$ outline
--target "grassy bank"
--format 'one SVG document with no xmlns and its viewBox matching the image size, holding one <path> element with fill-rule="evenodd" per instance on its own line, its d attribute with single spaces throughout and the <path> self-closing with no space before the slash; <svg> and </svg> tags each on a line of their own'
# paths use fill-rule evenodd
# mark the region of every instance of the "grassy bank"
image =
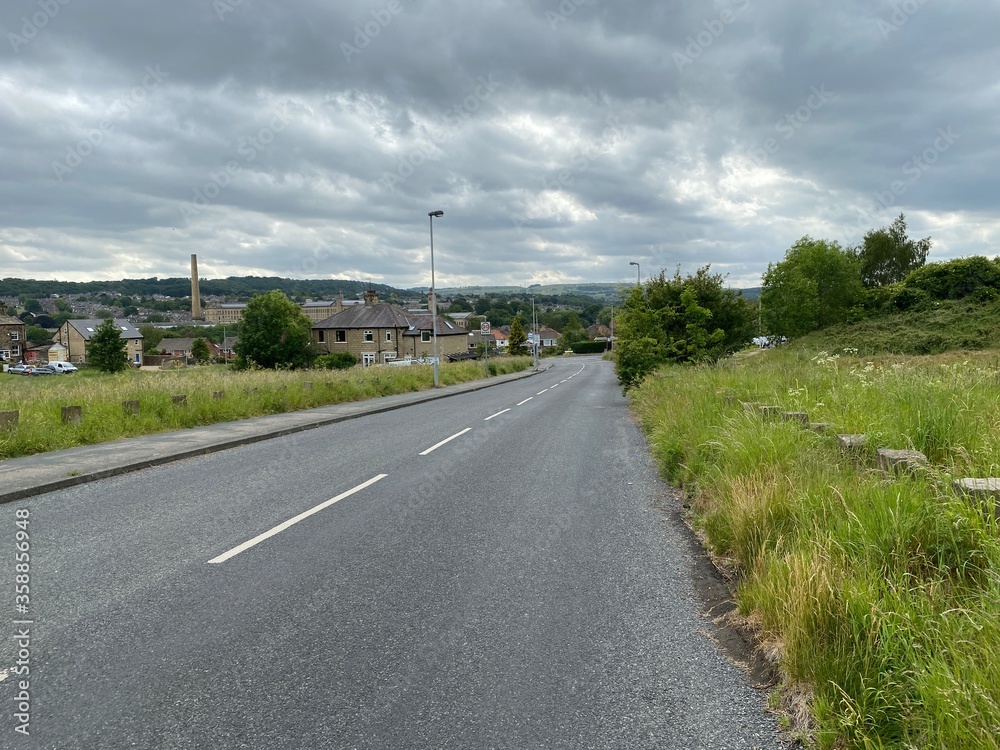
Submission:
<svg viewBox="0 0 1000 750">
<path fill-rule="evenodd" d="M 83 371 L 77 374 L 46 377 L 1 376 L 0 411 L 19 410 L 19 423 L 15 429 L 0 432 L 0 459 L 141 435 L 427 389 L 433 386 L 432 366 L 426 364 L 407 367 L 383 367 L 342 371 L 236 371 L 223 367 L 194 368 L 170 371 L 130 371 L 114 375 Z M 483 378 L 485 369 L 480 362 L 442 363 L 439 376 L 443 386 Z M 500 374 L 522 371 L 531 366 L 530 357 L 497 359 L 490 362 L 491 373 Z M 83 406 L 83 419 L 80 425 L 62 424 L 62 406 Z M 123 401 L 138 400 L 141 413 L 134 415 L 123 410 Z M 184 405 L 174 405 L 174 395 L 187 395 Z"/>
<path fill-rule="evenodd" d="M 953 478 L 1000 476 L 1000 358 L 995 351 L 928 357 L 858 357 L 853 351 L 837 356 L 771 350 L 713 367 L 663 369 L 633 393 L 634 406 L 664 474 L 687 489 L 694 524 L 737 575 L 739 609 L 783 674 L 784 696 L 797 701 L 811 721 L 796 723 L 788 700 L 786 721 L 824 747 L 897 748 L 1000 748 L 1000 662 L 993 655 L 1000 633 L 1000 544 L 995 517 L 954 494 Z M 873 468 L 878 447 L 911 448 L 924 452 L 932 464 L 927 470 L 893 479 Z M 745 411 L 740 402 L 755 402 L 808 413 L 810 421 L 831 423 L 832 431 L 821 435 L 799 423 L 767 419 L 758 411 Z M 868 448 L 857 460 L 838 452 L 835 432 L 868 434 Z"/>
</svg>

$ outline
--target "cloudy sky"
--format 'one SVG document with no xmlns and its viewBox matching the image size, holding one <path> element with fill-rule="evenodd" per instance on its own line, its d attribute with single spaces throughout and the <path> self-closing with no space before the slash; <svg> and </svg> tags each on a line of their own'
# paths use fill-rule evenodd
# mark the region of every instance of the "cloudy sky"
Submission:
<svg viewBox="0 0 1000 750">
<path fill-rule="evenodd" d="M 714 2 L 659 0 L 187 0 L 7 0 L 0 14 L 0 276 L 78 280 L 187 275 L 190 253 L 197 253 L 202 278 L 242 275 L 367 279 L 404 287 L 429 284 L 429 210 L 445 211 L 434 223 L 434 255 L 438 286 L 633 281 L 638 261 L 644 278 L 662 268 L 691 272 L 708 263 L 737 287 L 759 285 L 761 273 L 804 234 L 856 245 L 865 231 L 906 213 L 911 236 L 932 236 L 931 260 L 994 253 L 1000 242 L 1000 44 L 1000 0 L 725 0 Z"/>
</svg>

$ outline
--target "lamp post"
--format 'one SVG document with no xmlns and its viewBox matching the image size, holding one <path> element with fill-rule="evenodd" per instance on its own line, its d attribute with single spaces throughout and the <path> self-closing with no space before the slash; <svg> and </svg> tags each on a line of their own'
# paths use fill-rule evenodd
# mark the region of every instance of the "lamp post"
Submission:
<svg viewBox="0 0 1000 750">
<path fill-rule="evenodd" d="M 440 388 L 439 371 L 439 362 L 437 338 L 437 319 L 436 292 L 434 268 L 433 235 L 433 219 L 443 217 L 444 213 L 442 210 L 428 212 L 430 231 L 431 284 L 431 302 L 432 324 L 433 350 L 433 383 L 435 388 Z"/>
<path fill-rule="evenodd" d="M 628 264 L 631 266 L 637 266 L 637 285 L 641 285 L 641 273 L 640 264 L 637 262 L 633 261 Z"/>
</svg>

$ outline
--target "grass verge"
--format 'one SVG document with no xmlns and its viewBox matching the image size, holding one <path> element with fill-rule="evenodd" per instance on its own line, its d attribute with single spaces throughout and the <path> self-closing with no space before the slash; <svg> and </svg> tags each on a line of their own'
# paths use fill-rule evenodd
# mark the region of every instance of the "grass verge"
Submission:
<svg viewBox="0 0 1000 750">
<path fill-rule="evenodd" d="M 957 496 L 952 487 L 954 478 L 1000 476 L 1000 359 L 994 351 L 931 357 L 859 357 L 853 349 L 840 355 L 773 350 L 708 367 L 662 369 L 633 392 L 633 405 L 664 476 L 686 488 L 693 522 L 711 549 L 735 573 L 739 610 L 768 653 L 774 655 L 788 695 L 805 696 L 809 718 L 792 729 L 821 748 L 1000 748 L 1000 661 L 991 656 L 1000 633 L 1000 542 L 993 509 Z M 878 447 L 915 449 L 926 453 L 928 468 L 893 477 L 873 468 Z M 782 411 L 807 413 L 811 422 L 831 425 L 826 433 L 743 406 L 743 401 L 776 406 Z M 837 432 L 867 434 L 868 446 L 853 458 L 838 451 Z"/>
<path fill-rule="evenodd" d="M 338 371 L 236 371 L 220 366 L 167 371 L 129 371 L 115 375 L 84 371 L 76 374 L 45 377 L 1 376 L 0 411 L 19 410 L 19 419 L 15 428 L 0 431 L 0 459 L 160 432 L 428 389 L 434 384 L 431 365 L 416 365 L 408 367 L 384 367 Z M 441 363 L 440 384 L 449 385 L 483 378 L 484 370 L 482 363 Z M 530 357 L 509 357 L 489 362 L 491 374 L 498 375 L 522 371 L 531 366 Z M 62 424 L 63 406 L 82 406 L 83 416 L 80 424 Z M 122 407 L 125 401 L 139 402 L 139 414 L 134 414 Z M 185 395 L 183 404 L 174 404 L 174 396 Z"/>
</svg>

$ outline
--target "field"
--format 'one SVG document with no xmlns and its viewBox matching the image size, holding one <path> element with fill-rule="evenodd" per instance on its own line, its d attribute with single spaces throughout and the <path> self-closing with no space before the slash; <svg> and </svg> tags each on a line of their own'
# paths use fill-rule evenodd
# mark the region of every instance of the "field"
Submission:
<svg viewBox="0 0 1000 750">
<path fill-rule="evenodd" d="M 734 358 L 717 366 L 663 368 L 633 393 L 633 404 L 664 475 L 684 488 L 692 523 L 736 584 L 741 626 L 751 629 L 782 678 L 772 698 L 785 726 L 822 748 L 1000 748 L 1000 661 L 994 657 L 1000 633 L 1000 539 L 991 501 L 970 501 L 953 490 L 955 478 L 1000 476 L 1000 357 L 995 351 L 919 357 L 774 350 Z M 876 469 L 875 452 L 878 447 L 922 450 L 930 465 L 896 476 Z M 743 402 L 774 405 L 785 411 L 807 412 L 810 422 L 831 424 L 826 433 L 743 406 Z M 867 434 L 868 445 L 854 458 L 839 451 L 834 432 Z"/>
<path fill-rule="evenodd" d="M 201 367 L 168 371 L 130 371 L 114 375 L 84 370 L 76 374 L 40 377 L 0 375 L 0 411 L 19 410 L 18 426 L 0 432 L 0 459 L 13 457 L 134 436 L 427 389 L 434 385 L 431 365 L 416 365 L 407 367 L 356 368 L 344 371 L 319 370 L 303 371 L 236 371 L 223 366 Z M 440 380 L 443 386 L 484 377 L 482 363 L 441 363 Z M 502 374 L 521 371 L 532 365 L 529 357 L 491 359 L 491 374 Z M 62 424 L 62 407 L 76 405 L 83 408 L 83 419 L 80 425 Z M 137 415 L 123 409 L 123 402 L 137 400 L 141 412 Z M 183 406 L 174 404 L 175 395 L 186 395 Z"/>
</svg>

